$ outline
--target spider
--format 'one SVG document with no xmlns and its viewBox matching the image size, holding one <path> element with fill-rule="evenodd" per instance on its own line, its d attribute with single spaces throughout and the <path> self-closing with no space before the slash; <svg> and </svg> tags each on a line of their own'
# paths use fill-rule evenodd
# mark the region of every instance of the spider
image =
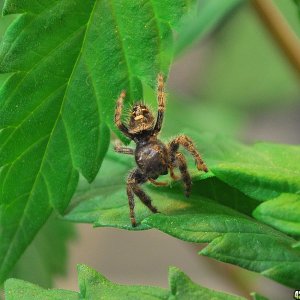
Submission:
<svg viewBox="0 0 300 300">
<path fill-rule="evenodd" d="M 148 181 L 155 185 L 160 186 L 167 185 L 167 183 L 159 182 L 154 181 L 161 175 L 166 175 L 170 169 L 170 176 L 175 180 L 179 179 L 174 173 L 174 168 L 178 166 L 185 189 L 185 195 L 188 197 L 191 191 L 191 178 L 188 171 L 185 157 L 178 150 L 180 145 L 190 152 L 194 158 L 198 170 L 208 172 L 207 167 L 195 147 L 191 139 L 185 135 L 180 135 L 174 139 L 167 145 L 160 141 L 157 137 L 161 130 L 166 106 L 166 97 L 164 91 L 164 81 L 163 77 L 160 73 L 157 78 L 157 91 L 158 111 L 156 121 L 150 109 L 142 103 L 137 103 L 133 105 L 127 126 L 121 120 L 123 105 L 126 95 L 125 90 L 121 92 L 116 104 L 114 121 L 119 130 L 127 137 L 136 143 L 136 149 L 126 147 L 118 146 L 114 148 L 116 152 L 135 156 L 137 167 L 129 173 L 127 180 L 127 193 L 130 211 L 131 226 L 136 227 L 136 222 L 134 210 L 134 194 L 154 213 L 158 212 L 157 208 L 152 205 L 150 197 L 141 189 L 140 185 Z"/>
</svg>

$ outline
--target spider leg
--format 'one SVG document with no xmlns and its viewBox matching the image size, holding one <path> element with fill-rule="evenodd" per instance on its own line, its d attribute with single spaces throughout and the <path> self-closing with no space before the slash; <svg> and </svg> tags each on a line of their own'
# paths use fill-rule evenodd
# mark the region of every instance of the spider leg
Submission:
<svg viewBox="0 0 300 300">
<path fill-rule="evenodd" d="M 178 163 L 178 165 L 185 187 L 185 193 L 186 197 L 189 197 L 191 189 L 192 182 L 191 179 L 189 172 L 188 172 L 186 160 L 183 154 L 179 152 L 177 152 L 176 155 L 176 159 Z"/>
<path fill-rule="evenodd" d="M 188 151 L 192 154 L 195 160 L 198 170 L 202 170 L 203 171 L 208 172 L 208 170 L 199 153 L 196 149 L 191 139 L 185 135 L 180 135 L 169 143 L 170 159 L 172 165 L 175 161 L 175 159 L 176 153 L 179 147 L 179 145 L 181 145 Z"/>
<path fill-rule="evenodd" d="M 122 147 L 124 146 L 115 145 L 114 147 L 114 151 L 120 153 L 125 154 L 132 155 L 134 154 L 134 150 L 132 148 Z"/>
<path fill-rule="evenodd" d="M 168 182 L 158 182 L 151 178 L 148 178 L 148 179 L 153 185 L 160 186 L 167 186 L 168 184 Z"/>
<path fill-rule="evenodd" d="M 122 91 L 117 101 L 115 112 L 114 121 L 116 125 L 122 133 L 131 139 L 132 139 L 132 135 L 129 132 L 127 127 L 123 124 L 121 120 L 123 105 L 124 100 L 126 95 L 125 91 Z"/>
<path fill-rule="evenodd" d="M 153 206 L 151 202 L 151 198 L 137 185 L 136 184 L 133 188 L 133 192 L 134 192 L 136 196 L 138 196 L 141 201 L 142 201 L 144 205 L 148 207 L 153 213 L 157 213 L 158 212 L 157 208 Z"/>
<path fill-rule="evenodd" d="M 136 222 L 134 212 L 134 206 L 133 193 L 141 200 L 143 204 L 147 206 L 153 213 L 157 213 L 159 211 L 152 205 L 151 200 L 151 198 L 140 188 L 139 184 L 145 183 L 147 181 L 147 177 L 138 169 L 134 169 L 129 175 L 127 181 L 127 192 L 130 210 L 130 215 L 132 226 L 134 227 L 136 226 Z"/>
<path fill-rule="evenodd" d="M 134 210 L 135 204 L 134 199 L 134 195 L 132 190 L 130 186 L 128 184 L 127 187 L 127 192 L 128 202 L 130 210 L 130 216 L 132 227 L 136 227 L 136 223 Z"/>
<path fill-rule="evenodd" d="M 170 174 L 171 178 L 176 181 L 177 180 L 181 178 L 175 174 L 174 171 L 174 165 L 173 164 L 169 164 Z"/>
<path fill-rule="evenodd" d="M 158 134 L 160 131 L 162 126 L 164 115 L 166 103 L 166 98 L 164 90 L 164 82 L 163 77 L 160 73 L 157 78 L 157 95 L 158 107 L 158 111 L 157 118 L 155 126 L 153 130 L 153 134 Z"/>
</svg>

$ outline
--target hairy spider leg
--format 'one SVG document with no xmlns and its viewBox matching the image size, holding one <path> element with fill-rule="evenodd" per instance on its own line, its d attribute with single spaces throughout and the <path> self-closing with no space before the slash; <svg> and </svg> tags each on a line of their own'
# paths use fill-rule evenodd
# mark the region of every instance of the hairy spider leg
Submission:
<svg viewBox="0 0 300 300">
<path fill-rule="evenodd" d="M 154 135 L 155 134 L 158 134 L 160 131 L 161 130 L 163 121 L 166 104 L 166 98 L 164 90 L 164 83 L 163 76 L 160 74 L 159 73 L 157 80 L 157 93 L 158 111 L 157 118 L 155 126 L 153 130 Z"/>
<path fill-rule="evenodd" d="M 188 151 L 192 154 L 195 160 L 196 164 L 198 170 L 201 170 L 205 172 L 209 172 L 199 153 L 196 149 L 191 139 L 185 135 L 180 135 L 169 143 L 170 158 L 171 164 L 174 164 L 177 150 L 178 150 L 179 146 L 180 145 L 181 145 Z"/>
<path fill-rule="evenodd" d="M 126 94 L 127 93 L 123 90 L 118 98 L 115 110 L 114 122 L 121 132 L 131 139 L 132 139 L 132 135 L 129 133 L 128 129 L 121 119 L 122 115 L 123 104 Z"/>
<path fill-rule="evenodd" d="M 134 210 L 135 204 L 134 199 L 134 195 L 132 189 L 128 183 L 127 186 L 127 192 L 128 202 L 130 210 L 130 215 L 131 223 L 133 227 L 136 227 L 136 223 Z"/>
<path fill-rule="evenodd" d="M 167 186 L 168 184 L 168 182 L 158 182 L 151 178 L 148 178 L 148 179 L 153 185 L 160 186 Z"/>
<path fill-rule="evenodd" d="M 192 183 L 190 175 L 188 171 L 187 166 L 186 160 L 183 154 L 179 152 L 176 153 L 176 158 L 181 175 L 181 177 L 184 183 L 185 187 L 185 193 L 186 197 L 189 197 L 191 191 L 191 187 Z"/>
<path fill-rule="evenodd" d="M 131 148 L 120 146 L 119 145 L 115 145 L 114 147 L 114 151 L 120 153 L 125 154 L 132 155 L 134 154 L 134 150 Z"/>
<path fill-rule="evenodd" d="M 135 227 L 136 223 L 134 211 L 134 200 L 133 193 L 141 200 L 143 204 L 149 208 L 153 213 L 157 213 L 159 211 L 152 205 L 151 200 L 151 198 L 140 188 L 139 184 L 143 184 L 147 181 L 147 177 L 138 169 L 134 169 L 129 175 L 127 181 L 127 192 L 130 210 L 130 215 L 132 226 Z"/>
<path fill-rule="evenodd" d="M 170 163 L 169 165 L 170 175 L 173 180 L 175 180 L 175 181 L 180 179 L 180 177 L 175 174 L 174 171 L 174 166 L 175 168 L 174 164 Z"/>
</svg>

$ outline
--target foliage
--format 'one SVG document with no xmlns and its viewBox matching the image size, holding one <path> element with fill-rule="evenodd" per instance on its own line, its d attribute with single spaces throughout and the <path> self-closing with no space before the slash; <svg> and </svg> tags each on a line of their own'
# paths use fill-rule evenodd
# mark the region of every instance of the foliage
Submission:
<svg viewBox="0 0 300 300">
<path fill-rule="evenodd" d="M 89 185 L 96 177 L 108 148 L 111 129 L 124 143 L 129 142 L 114 128 L 113 119 L 115 100 L 122 89 L 127 91 L 126 110 L 134 100 L 144 98 L 146 88 L 153 89 L 158 71 L 167 76 L 174 54 L 179 54 L 191 44 L 204 36 L 240 4 L 243 0 L 218 1 L 206 0 L 191 10 L 193 0 L 145 0 L 111 1 L 89 0 L 85 1 L 51 0 L 42 3 L 36 0 L 6 0 L 0 22 L 0 284 L 5 279 L 21 255 L 53 212 L 64 214 L 80 180 L 80 184 L 66 219 L 74 221 L 133 230 L 129 223 L 124 177 L 133 164 L 129 157 L 123 157 L 109 151 L 102 170 L 93 184 Z M 183 240 L 209 244 L 201 253 L 225 262 L 229 262 L 259 273 L 292 287 L 298 288 L 300 260 L 300 230 L 299 165 L 294 163 L 300 159 L 300 146 L 263 143 L 247 146 L 221 135 L 201 134 L 199 128 L 216 128 L 216 132 L 225 127 L 216 124 L 219 117 L 224 118 L 224 107 L 254 108 L 267 95 L 263 105 L 270 105 L 272 98 L 268 95 L 276 93 L 280 99 L 289 92 L 296 95 L 300 88 L 283 63 L 279 63 L 274 71 L 272 61 L 277 60 L 278 54 L 265 51 L 266 55 L 256 61 L 272 68 L 272 72 L 267 70 L 268 83 L 262 88 L 250 89 L 248 84 L 259 85 L 266 76 L 253 68 L 245 69 L 246 63 L 257 57 L 255 50 L 260 52 L 267 37 L 258 35 L 254 25 L 249 24 L 241 35 L 240 26 L 235 35 L 251 41 L 251 47 L 244 42 L 244 48 L 221 49 L 211 74 L 223 74 L 219 86 L 212 80 L 202 95 L 220 105 L 219 111 L 208 104 L 199 121 L 198 111 L 191 114 L 175 105 L 167 118 L 163 139 L 183 131 L 195 139 L 210 168 L 210 173 L 204 175 L 195 171 L 193 164 L 189 161 L 193 179 L 193 193 L 190 199 L 184 199 L 180 182 L 171 183 L 165 188 L 146 187 L 162 214 L 152 215 L 137 200 L 136 213 L 140 224 L 135 230 L 158 229 Z M 41 262 L 46 273 L 37 280 L 42 285 L 50 285 L 54 274 L 62 273 L 64 258 L 47 261 L 49 248 L 43 239 L 55 236 L 54 228 L 64 234 L 64 229 L 55 221 L 50 227 L 46 226 L 33 244 L 15 270 L 14 276 L 24 277 L 28 267 Z M 81 293 L 85 298 L 105 287 L 109 294 L 122 292 L 141 293 L 163 298 L 170 293 L 158 288 L 116 286 L 88 267 L 79 266 L 79 282 Z M 48 291 L 18 280 L 9 280 L 6 285 L 10 299 L 19 299 L 21 293 L 27 300 L 40 293 L 44 299 L 67 297 L 77 299 L 78 293 L 58 290 Z M 173 297 L 177 293 L 191 294 L 189 299 L 201 295 L 213 295 L 222 299 L 237 299 L 201 288 L 190 282 L 179 270 L 171 269 L 170 286 Z M 65 253 L 65 243 L 72 235 L 66 226 L 65 235 L 51 246 Z M 228 132 L 240 121 L 228 122 Z M 30 261 L 33 251 L 40 260 Z M 250 39 L 246 31 L 254 33 L 254 39 Z M 231 91 L 239 87 L 233 98 Z M 36 276 L 27 278 L 36 282 Z M 258 295 L 254 295 L 254 299 L 263 299 Z M 190 115 L 182 121 L 182 115 Z M 0 10 L 4 3 L 0 0 Z M 212 117 L 217 110 L 219 115 Z"/>
<path fill-rule="evenodd" d="M 114 130 L 112 119 L 115 100 L 122 89 L 126 89 L 130 100 L 142 98 L 141 79 L 152 86 L 158 72 L 162 71 L 167 74 L 172 54 L 172 32 L 182 15 L 187 12 L 189 0 L 168 1 L 139 0 L 122 2 L 118 1 L 59 1 L 53 0 L 43 3 L 33 0 L 29 1 L 7 0 L 3 10 L 4 15 L 16 15 L 2 38 L 0 53 L 0 71 L 2 75 L 0 122 L 0 166 L 2 166 L 0 177 L 1 194 L 0 211 L 0 281 L 2 281 L 54 209 L 63 214 L 77 185 L 79 172 L 91 183 L 99 169 L 109 143 L 109 135 L 108 126 Z"/>
<path fill-rule="evenodd" d="M 101 300 L 112 299 L 153 299 L 170 299 L 201 299 L 206 300 L 210 299 L 223 300 L 245 300 L 245 298 L 235 296 L 216 291 L 210 290 L 194 283 L 181 271 L 175 267 L 171 267 L 169 271 L 169 278 L 170 290 L 166 290 L 158 287 L 142 286 L 129 286 L 113 283 L 107 279 L 102 275 L 94 270 L 84 265 L 78 265 L 78 277 L 80 292 L 78 293 L 62 290 L 45 290 L 35 285 L 20 280 L 12 279 L 7 280 L 5 284 L 6 300 L 29 300 L 48 299 L 63 300 L 84 299 L 88 300 L 97 299 Z"/>
<path fill-rule="evenodd" d="M 288 234 L 300 237 L 300 225 L 299 221 L 300 217 L 300 195 L 290 194 L 283 193 L 279 196 L 258 206 L 253 213 L 256 218 Z"/>
<path fill-rule="evenodd" d="M 300 251 L 293 247 L 295 240 L 245 215 L 251 215 L 251 210 L 258 206 L 255 211 L 260 211 L 260 202 L 275 197 L 282 193 L 294 193 L 299 190 L 300 182 L 293 161 L 300 152 L 300 147 L 271 144 L 257 144 L 251 147 L 243 145 L 220 136 L 200 135 L 196 132 L 183 130 L 198 143 L 211 172 L 203 175 L 197 171 L 191 162 L 190 168 L 194 183 L 191 197 L 186 199 L 183 194 L 182 188 L 178 182 L 166 188 L 156 187 L 147 189 L 161 214 L 152 215 L 137 199 L 136 204 L 136 213 L 137 221 L 141 224 L 136 228 L 132 228 L 129 220 L 124 178 L 133 165 L 133 158 L 109 152 L 98 179 L 86 190 L 82 189 L 74 200 L 78 203 L 65 218 L 77 222 L 91 223 L 95 226 L 106 227 L 114 227 L 132 230 L 141 230 L 155 228 L 185 241 L 203 243 L 211 243 L 200 253 L 225 262 L 229 262 L 259 273 L 292 287 L 296 287 L 299 281 Z M 288 226 L 279 222 L 284 219 L 299 229 L 299 220 L 294 217 L 300 210 L 291 215 L 273 205 L 266 215 L 260 214 L 259 219 L 269 224 L 268 213 L 278 222 L 273 226 L 285 232 Z M 261 204 L 265 205 L 278 199 L 274 199 Z M 110 178 L 104 177 L 109 172 Z M 285 163 L 284 171 L 280 170 Z M 220 179 L 228 184 L 221 183 Z M 290 156 L 291 162 L 287 161 Z M 250 197 L 245 196 L 242 192 Z"/>
<path fill-rule="evenodd" d="M 254 300 L 269 300 L 263 296 L 256 293 L 251 293 L 251 295 L 253 299 Z"/>
</svg>

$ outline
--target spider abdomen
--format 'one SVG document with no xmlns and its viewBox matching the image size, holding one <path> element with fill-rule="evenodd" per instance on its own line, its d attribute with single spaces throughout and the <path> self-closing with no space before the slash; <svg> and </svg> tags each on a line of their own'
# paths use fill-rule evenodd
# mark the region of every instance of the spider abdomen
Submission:
<svg viewBox="0 0 300 300">
<path fill-rule="evenodd" d="M 139 167 L 149 178 L 156 179 L 158 176 L 168 174 L 168 154 L 166 146 L 162 142 L 158 140 L 150 141 L 138 143 L 135 152 L 135 158 L 136 162 Z"/>
</svg>

